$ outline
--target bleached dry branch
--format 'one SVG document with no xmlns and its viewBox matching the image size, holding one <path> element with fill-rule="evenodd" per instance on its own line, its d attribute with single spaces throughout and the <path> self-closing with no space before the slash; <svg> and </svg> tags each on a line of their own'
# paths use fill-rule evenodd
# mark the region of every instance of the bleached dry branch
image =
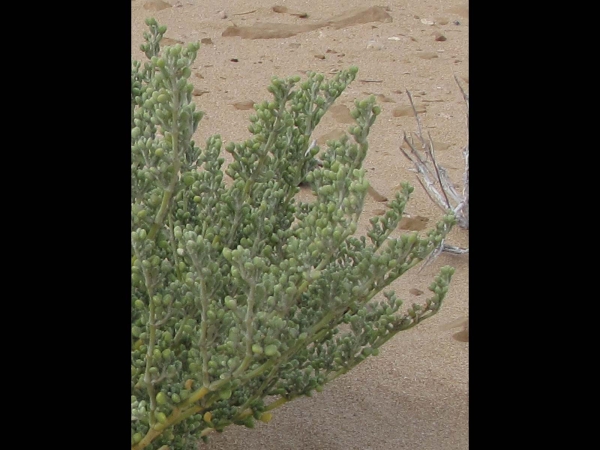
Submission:
<svg viewBox="0 0 600 450">
<path fill-rule="evenodd" d="M 435 152 L 434 144 L 429 132 L 427 140 L 423 136 L 423 128 L 411 95 L 409 91 L 406 91 L 417 123 L 418 131 L 409 137 L 404 132 L 403 141 L 408 147 L 408 151 L 400 145 L 400 150 L 407 159 L 411 161 L 418 175 L 417 179 L 431 200 L 444 212 L 452 210 L 456 216 L 457 224 L 464 229 L 469 229 L 469 146 L 468 141 L 462 152 L 465 166 L 462 193 L 458 193 L 453 182 L 448 175 L 446 169 L 437 162 Z M 444 251 L 456 254 L 468 253 L 468 249 L 447 245 L 443 241 L 438 250 L 432 253 L 424 266 Z M 467 139 L 469 126 L 469 96 L 465 92 L 455 75 L 455 80 L 461 91 L 467 107 L 466 115 L 467 125 Z M 418 139 L 416 143 L 413 135 Z"/>
</svg>

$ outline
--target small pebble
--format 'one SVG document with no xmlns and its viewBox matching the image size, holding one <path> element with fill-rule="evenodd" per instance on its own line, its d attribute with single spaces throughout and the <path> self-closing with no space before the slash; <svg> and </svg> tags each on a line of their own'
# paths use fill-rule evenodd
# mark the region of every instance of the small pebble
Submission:
<svg viewBox="0 0 600 450">
<path fill-rule="evenodd" d="M 384 46 L 380 43 L 379 42 L 374 40 L 370 40 L 367 45 L 366 47 L 367 49 L 382 50 Z"/>
<path fill-rule="evenodd" d="M 447 38 L 441 33 L 441 32 L 437 31 L 433 33 L 434 38 L 435 36 L 435 41 L 446 41 Z"/>
</svg>

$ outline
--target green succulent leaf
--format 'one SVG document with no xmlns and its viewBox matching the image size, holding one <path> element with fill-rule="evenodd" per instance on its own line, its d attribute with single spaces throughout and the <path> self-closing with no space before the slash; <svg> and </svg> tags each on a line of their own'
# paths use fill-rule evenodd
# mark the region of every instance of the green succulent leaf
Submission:
<svg viewBox="0 0 600 450">
<path fill-rule="evenodd" d="M 432 253 L 454 225 L 454 216 L 449 212 L 427 235 L 405 234 L 392 238 L 413 188 L 405 183 L 384 216 L 373 219 L 365 235 L 356 232 L 369 184 L 363 164 L 368 151 L 368 135 L 381 110 L 373 97 L 356 101 L 352 116 L 356 121 L 347 134 L 321 148 L 311 136 L 317 124 L 357 75 L 356 67 L 341 71 L 332 78 L 309 72 L 303 82 L 299 77 L 271 78 L 268 100 L 255 104 L 247 141 L 224 143 L 219 135 L 210 136 L 202 148 L 192 139 L 204 115 L 194 105 L 189 77 L 199 48 L 198 43 L 160 47 L 166 28 L 150 18 L 142 49 L 149 60 L 144 64 L 132 60 L 131 125 L 131 337 L 131 450 L 170 448 L 174 450 L 192 448 L 200 438 L 233 424 L 254 428 L 255 420 L 270 421 L 275 408 L 298 397 L 323 391 L 324 385 L 347 372 L 368 357 L 377 355 L 381 346 L 399 332 L 410 328 L 439 311 L 454 269 L 444 267 L 431 285 L 432 296 L 423 303 L 404 310 L 389 285 Z M 310 202 L 300 201 L 297 195 L 302 184 L 315 194 Z M 226 166 L 222 152 L 228 152 L 234 160 Z"/>
</svg>

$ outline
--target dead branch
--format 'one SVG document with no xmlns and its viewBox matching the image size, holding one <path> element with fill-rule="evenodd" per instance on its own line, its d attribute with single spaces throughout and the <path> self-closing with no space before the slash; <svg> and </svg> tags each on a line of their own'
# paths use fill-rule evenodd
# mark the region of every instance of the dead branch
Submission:
<svg viewBox="0 0 600 450">
<path fill-rule="evenodd" d="M 438 163 L 436 159 L 434 144 L 430 134 L 428 132 L 428 140 L 423 137 L 423 127 L 415 106 L 410 92 L 406 90 L 417 124 L 417 133 L 415 133 L 420 145 L 416 145 L 414 137 L 409 138 L 404 132 L 403 141 L 408 147 L 408 152 L 401 144 L 400 151 L 413 165 L 418 181 L 425 190 L 429 198 L 444 212 L 452 210 L 456 217 L 458 226 L 465 229 L 469 229 L 469 144 L 467 144 L 462 151 L 465 167 L 462 193 L 458 193 L 445 168 Z M 426 261 L 422 268 L 444 251 L 456 254 L 468 253 L 468 248 L 465 249 L 448 245 L 442 242 L 439 248 L 434 251 Z M 461 92 L 467 108 L 466 114 L 467 132 L 469 125 L 469 97 L 454 74 L 455 80 Z"/>
</svg>

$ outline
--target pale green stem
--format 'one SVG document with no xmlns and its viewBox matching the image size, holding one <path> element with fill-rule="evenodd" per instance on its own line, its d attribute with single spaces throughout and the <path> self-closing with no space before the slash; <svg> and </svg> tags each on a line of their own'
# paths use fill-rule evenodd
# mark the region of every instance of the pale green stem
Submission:
<svg viewBox="0 0 600 450">
<path fill-rule="evenodd" d="M 185 324 L 186 326 L 187 321 L 191 316 L 193 314 L 188 314 L 186 315 L 185 315 L 178 330 L 177 331 L 175 336 L 173 340 L 173 348 L 177 348 L 178 345 L 180 341 L 183 336 L 183 331 Z"/>
<path fill-rule="evenodd" d="M 200 290 L 201 314 L 201 332 L 199 345 L 202 356 L 202 368 L 203 386 L 207 388 L 209 387 L 210 383 L 208 368 L 208 362 L 209 358 L 208 351 L 208 340 L 207 336 L 208 324 L 208 319 L 207 314 L 209 306 L 205 280 L 202 276 L 202 269 L 196 255 L 192 253 L 190 253 L 191 258 L 197 273 L 200 278 L 199 288 Z"/>
<path fill-rule="evenodd" d="M 204 280 L 201 280 L 201 303 L 202 307 L 201 318 L 202 318 L 201 327 L 200 348 L 202 355 L 202 366 L 203 384 L 206 388 L 210 385 L 210 381 L 208 369 L 208 345 L 207 340 L 208 320 L 207 316 L 208 308 L 208 299 L 206 296 L 206 292 Z"/>
<path fill-rule="evenodd" d="M 173 174 L 170 182 L 164 193 L 160 209 L 148 234 L 149 239 L 153 239 L 162 225 L 167 214 L 176 185 L 179 179 L 179 173 L 181 166 L 181 161 L 179 153 L 179 137 L 180 133 L 178 119 L 179 121 L 180 99 L 180 93 L 176 86 L 176 80 L 174 76 L 171 76 L 173 91 L 172 119 L 171 140 L 173 151 L 173 166 L 174 164 Z"/>
<path fill-rule="evenodd" d="M 247 308 L 245 320 L 246 332 L 246 354 L 241 364 L 232 375 L 234 379 L 240 376 L 242 372 L 246 370 L 250 364 L 253 358 L 252 346 L 253 340 L 253 316 L 254 318 L 253 312 L 255 301 L 255 283 L 250 282 L 250 289 L 247 301 Z"/>
<path fill-rule="evenodd" d="M 142 265 L 149 302 L 149 316 L 148 325 L 149 339 L 147 348 L 146 363 L 144 378 L 144 383 L 149 395 L 150 405 L 150 411 L 149 422 L 151 427 L 155 422 L 155 411 L 157 406 L 156 401 L 156 393 L 152 381 L 150 373 L 150 369 L 153 363 L 153 353 L 155 345 L 156 336 L 155 313 L 155 308 L 153 300 L 153 292 L 151 286 L 151 279 L 146 269 Z M 137 257 L 140 258 L 139 252 L 136 252 Z"/>
<path fill-rule="evenodd" d="M 170 213 L 168 217 L 169 223 L 169 240 L 170 244 L 176 272 L 180 278 L 181 276 L 181 272 L 179 268 L 179 259 L 177 254 L 177 250 L 175 240 L 173 233 L 174 225 L 173 227 L 172 216 Z"/>
<path fill-rule="evenodd" d="M 208 296 L 206 292 L 206 283 L 201 275 L 200 276 L 200 302 L 202 306 L 201 317 L 202 315 L 202 322 L 200 325 L 200 351 L 202 354 L 202 383 L 207 389 L 210 384 L 210 378 L 208 372 L 208 336 L 207 338 L 208 330 Z M 202 269 L 195 255 L 192 258 L 195 267 L 198 274 L 202 273 Z"/>
</svg>

